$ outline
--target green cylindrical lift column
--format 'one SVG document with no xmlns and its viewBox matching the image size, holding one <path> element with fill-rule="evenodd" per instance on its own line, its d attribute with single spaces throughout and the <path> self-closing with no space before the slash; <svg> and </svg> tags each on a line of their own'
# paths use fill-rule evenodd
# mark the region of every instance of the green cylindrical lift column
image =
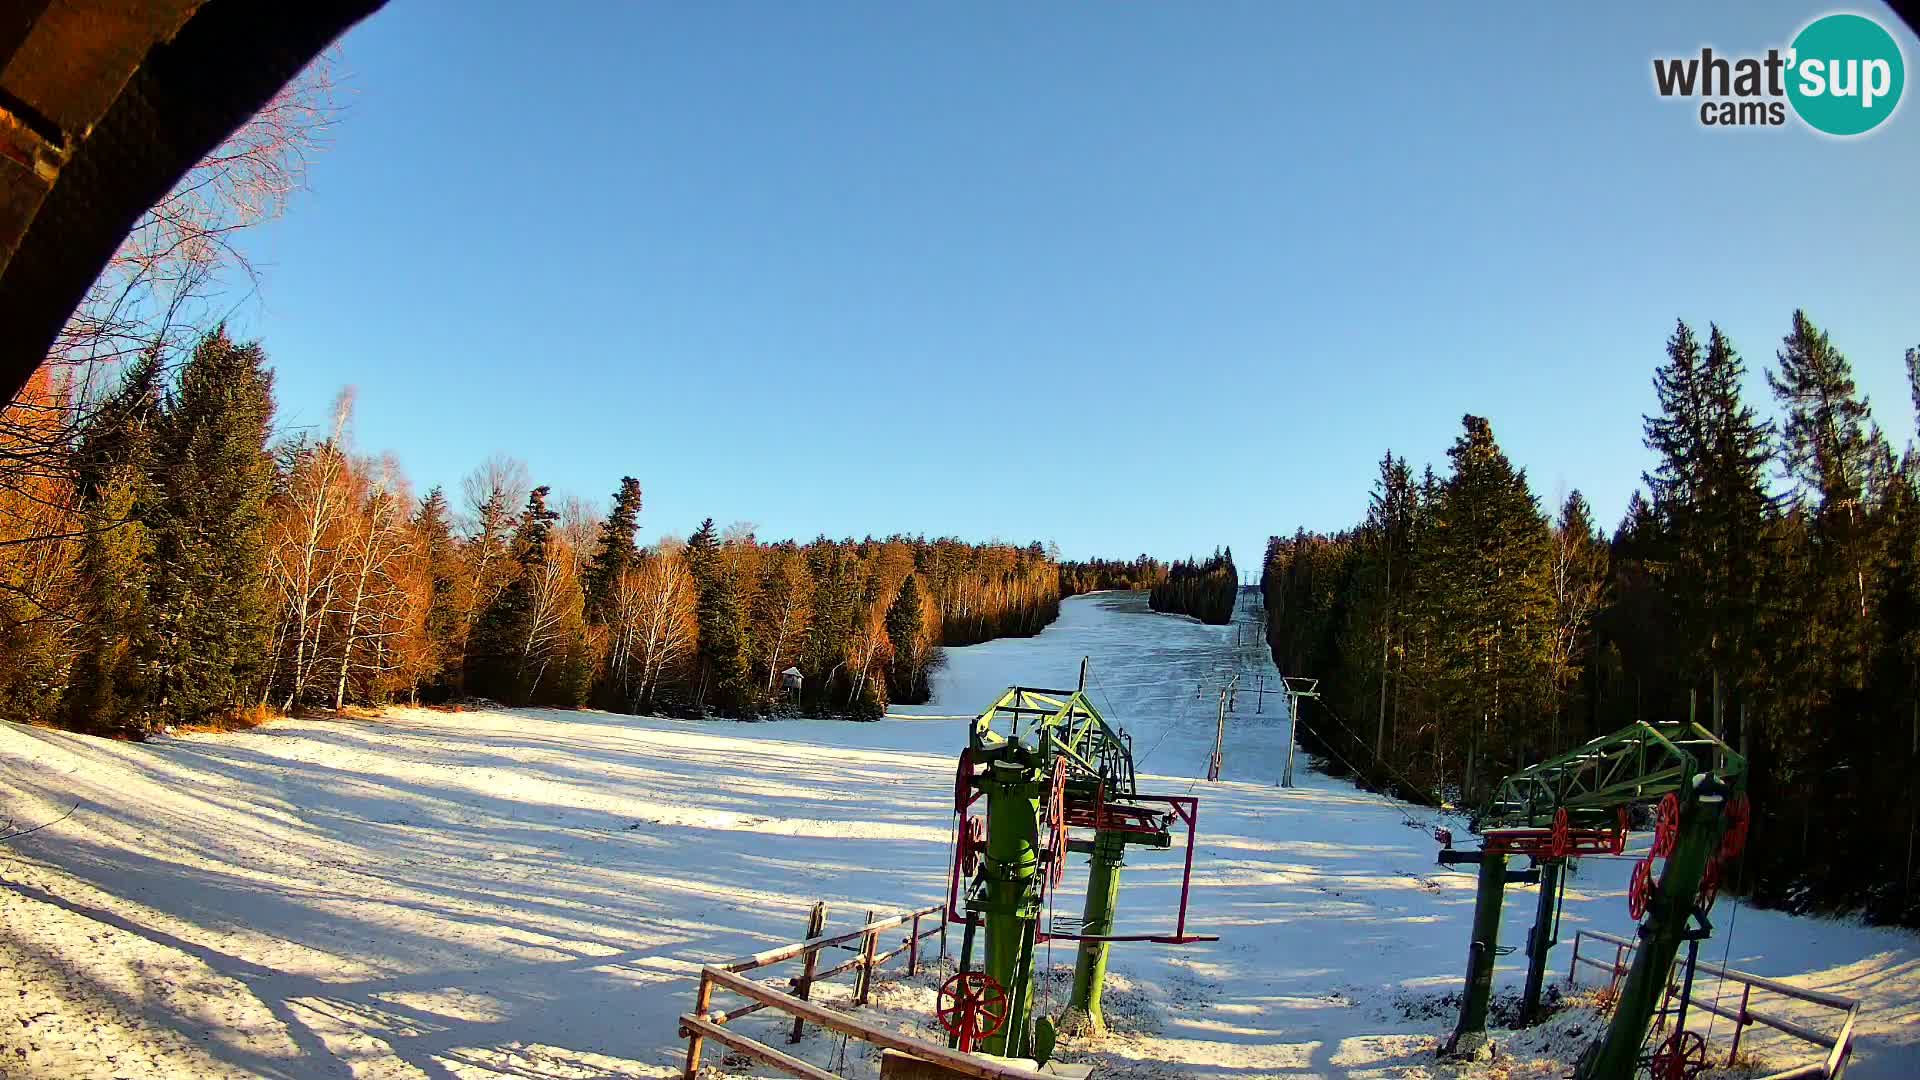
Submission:
<svg viewBox="0 0 1920 1080">
<path fill-rule="evenodd" d="M 1124 832 L 1103 830 L 1097 832 L 1092 848 L 1081 932 L 1090 937 L 1112 934 L 1127 836 Z M 1082 940 L 1079 946 L 1071 996 L 1061 1024 L 1063 1030 L 1079 1033 L 1101 1034 L 1106 1031 L 1102 1009 L 1102 994 L 1110 943 L 1103 940 Z"/>
<path fill-rule="evenodd" d="M 1529 964 L 1523 993 L 1520 1024 L 1529 1027 L 1540 1020 L 1542 990 L 1550 951 L 1557 942 L 1556 908 L 1565 863 L 1562 858 L 1546 858 L 1539 861 L 1540 880 L 1535 922 L 1528 936 L 1527 949 Z"/>
<path fill-rule="evenodd" d="M 1460 1018 L 1446 1049 L 1449 1053 L 1472 1054 L 1486 1041 L 1486 1025 L 1493 980 L 1502 906 L 1507 876 L 1508 855 L 1487 849 L 1481 853 L 1472 936 Z"/>
<path fill-rule="evenodd" d="M 983 1041 L 981 1048 L 987 1053 L 1017 1056 L 1025 1050 L 1032 998 L 1031 961 L 1038 911 L 1031 895 L 1038 861 L 1037 832 L 1038 797 L 1042 786 L 1038 769 L 1004 758 L 990 763 L 981 780 L 988 807 L 988 831 L 984 863 L 986 886 L 984 900 L 972 906 L 983 913 L 986 939 L 984 970 L 1005 989 L 1010 1003 L 1004 1026 Z"/>
</svg>

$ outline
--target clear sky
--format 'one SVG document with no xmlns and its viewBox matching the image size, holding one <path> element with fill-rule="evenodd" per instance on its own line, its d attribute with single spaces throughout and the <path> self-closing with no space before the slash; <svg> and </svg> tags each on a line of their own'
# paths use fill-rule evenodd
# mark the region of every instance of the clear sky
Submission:
<svg viewBox="0 0 1920 1080">
<path fill-rule="evenodd" d="M 643 540 L 715 520 L 759 522 L 763 538 L 905 532 L 1057 542 L 1066 556 L 1202 553 L 1227 542 L 1250 570 L 1268 534 L 1355 522 L 1383 451 L 1440 464 L 1465 412 L 1484 414 L 1546 502 L 1578 486 L 1611 525 L 1648 463 L 1639 418 L 1654 407 L 1650 377 L 1675 317 L 1726 327 L 1759 379 L 1798 305 L 1832 331 L 1897 444 L 1914 434 L 1900 355 L 1920 340 L 1920 103 L 1910 100 L 1874 134 L 1843 143 L 1800 127 L 1703 129 L 1695 105 L 1654 95 L 1651 58 L 1782 46 L 1824 6 L 1746 2 L 1576 9 L 1563 5 L 929 3 L 392 3 L 342 41 L 352 103 L 288 215 L 250 243 L 267 277 L 235 328 L 262 337 L 278 369 L 283 426 L 320 425 L 339 386 L 357 386 L 359 445 L 397 452 L 417 486 L 448 485 L 496 449 L 525 458 L 537 481 L 601 501 L 630 473 L 644 483 Z M 1894 30 L 1913 66 L 1920 46 L 1894 15 L 1861 7 Z"/>
</svg>

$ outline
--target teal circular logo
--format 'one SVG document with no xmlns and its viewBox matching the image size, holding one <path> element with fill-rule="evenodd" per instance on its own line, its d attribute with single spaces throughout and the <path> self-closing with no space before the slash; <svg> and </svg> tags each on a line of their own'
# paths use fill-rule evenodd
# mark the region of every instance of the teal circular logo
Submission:
<svg viewBox="0 0 1920 1080">
<path fill-rule="evenodd" d="M 1796 113 L 1814 129 L 1836 136 L 1855 136 L 1876 128 L 1894 112 L 1904 88 L 1904 60 L 1897 41 L 1875 21 L 1860 15 L 1845 13 L 1823 16 L 1804 27 L 1791 44 L 1788 96 Z"/>
</svg>

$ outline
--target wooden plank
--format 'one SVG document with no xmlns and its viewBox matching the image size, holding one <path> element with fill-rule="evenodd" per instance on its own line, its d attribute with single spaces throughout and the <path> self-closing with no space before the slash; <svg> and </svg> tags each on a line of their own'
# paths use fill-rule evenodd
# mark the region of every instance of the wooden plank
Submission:
<svg viewBox="0 0 1920 1080">
<path fill-rule="evenodd" d="M 735 1009 L 719 1012 L 708 1013 L 706 1018 L 712 1023 L 722 1025 L 773 1006 L 764 1002 L 754 1002 Z"/>
<path fill-rule="evenodd" d="M 697 1035 L 723 1044 L 736 1051 L 781 1069 L 790 1075 L 809 1080 L 842 1080 L 837 1075 L 747 1037 L 731 1032 L 720 1026 L 690 1014 L 680 1016 L 681 1034 L 691 1037 Z"/>
<path fill-rule="evenodd" d="M 868 1024 L 852 1016 L 792 997 L 722 969 L 709 967 L 704 970 L 716 985 L 755 1000 L 768 1001 L 778 1008 L 811 1021 L 821 1026 L 882 1047 L 898 1050 L 921 1059 L 935 1062 L 981 1080 L 1058 1080 L 1047 1073 L 994 1063 L 929 1042 Z"/>
</svg>

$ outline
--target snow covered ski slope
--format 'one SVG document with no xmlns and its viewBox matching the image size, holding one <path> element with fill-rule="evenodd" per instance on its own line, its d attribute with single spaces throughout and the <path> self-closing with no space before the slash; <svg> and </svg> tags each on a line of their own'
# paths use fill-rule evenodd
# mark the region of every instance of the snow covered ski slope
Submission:
<svg viewBox="0 0 1920 1080">
<path fill-rule="evenodd" d="M 675 1017 L 689 1005 L 696 966 L 795 938 L 813 899 L 828 899 L 836 927 L 856 924 L 864 912 L 934 902 L 945 888 L 953 770 L 964 721 L 1008 684 L 1071 685 L 1088 654 L 1094 700 L 1133 735 L 1145 790 L 1202 796 L 1191 927 L 1222 939 L 1185 948 L 1116 945 L 1108 1007 L 1119 1031 L 1099 1046 L 1073 1048 L 1114 1076 L 1409 1077 L 1453 1075 L 1430 1052 L 1453 1019 L 1439 996 L 1456 988 L 1464 963 L 1474 881 L 1434 866 L 1428 816 L 1299 768 L 1300 788 L 1274 789 L 1284 745 L 1284 710 L 1246 704 L 1230 719 L 1224 783 L 1201 781 L 1214 732 L 1214 689 L 1230 671 L 1274 675 L 1252 633 L 1148 613 L 1137 596 L 1072 598 L 1041 636 L 951 650 L 932 703 L 885 722 L 690 723 L 588 712 L 402 710 L 376 721 L 286 720 L 249 733 L 120 744 L 0 724 L 0 808 L 19 828 L 70 815 L 0 852 L 0 1076 L 661 1077 L 678 1072 Z M 1920 954 L 1911 935 L 1742 909 L 1732 919 L 1731 966 L 1868 999 L 1852 1077 L 1883 1080 L 1920 1075 Z M 1130 855 L 1120 899 L 1123 931 L 1164 929 L 1177 897 L 1179 852 Z M 1563 940 L 1583 926 L 1625 933 L 1625 863 L 1586 859 L 1568 889 Z M 882 987 L 875 1011 L 910 1025 L 925 1017 L 936 975 Z M 1507 1075 L 1556 1075 L 1561 1066 L 1535 1037 L 1508 1041 Z M 871 1075 L 872 1063 L 818 1035 L 800 1047 L 811 1060 Z M 1509 898 L 1503 940 L 1521 942 L 1534 905 L 1520 888 Z M 1802 1061 L 1806 1048 L 1748 1035 L 1757 1052 Z M 777 1043 L 775 1017 L 742 1020 L 743 1032 Z M 1521 956 L 1503 960 L 1502 982 L 1518 985 Z M 1077 869 L 1059 903 L 1076 910 Z M 1706 952 L 1721 961 L 1725 933 Z"/>
</svg>

